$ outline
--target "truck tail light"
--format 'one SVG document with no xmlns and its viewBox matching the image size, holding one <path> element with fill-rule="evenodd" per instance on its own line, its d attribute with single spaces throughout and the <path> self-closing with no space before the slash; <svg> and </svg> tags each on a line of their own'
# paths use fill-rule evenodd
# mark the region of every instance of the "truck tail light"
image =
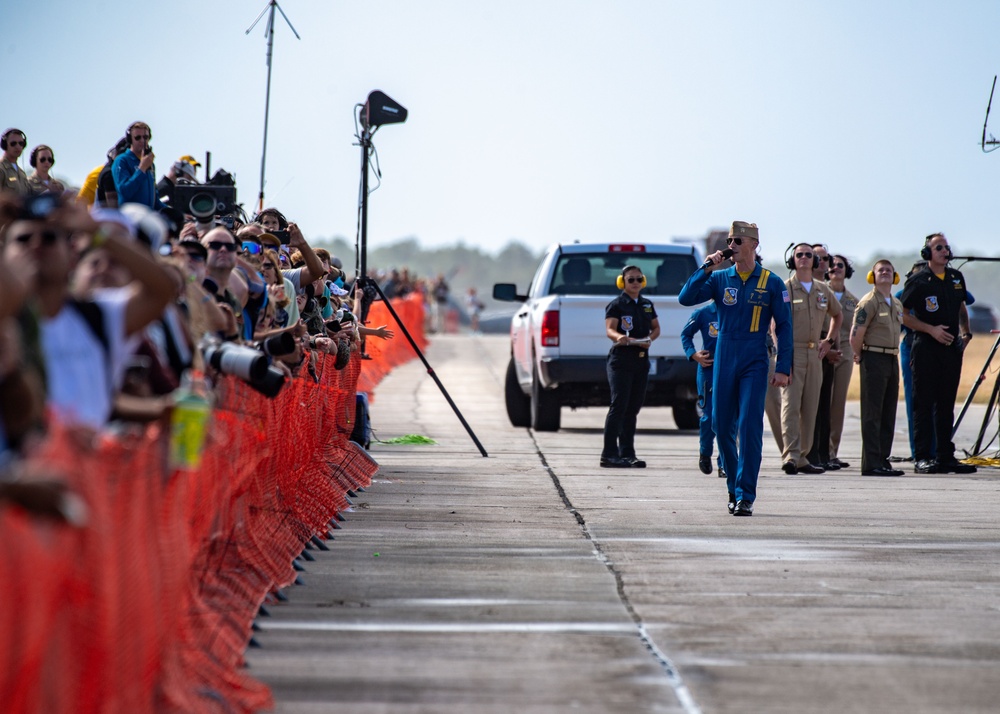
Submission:
<svg viewBox="0 0 1000 714">
<path fill-rule="evenodd" d="M 545 312 L 542 318 L 541 327 L 541 342 L 542 346 L 551 347 L 555 347 L 559 346 L 559 312 L 554 310 Z"/>
</svg>

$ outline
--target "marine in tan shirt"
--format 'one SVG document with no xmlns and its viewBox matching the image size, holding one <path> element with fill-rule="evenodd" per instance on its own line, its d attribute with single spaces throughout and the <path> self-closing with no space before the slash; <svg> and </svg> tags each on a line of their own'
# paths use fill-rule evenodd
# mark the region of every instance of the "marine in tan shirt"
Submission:
<svg viewBox="0 0 1000 714">
<path fill-rule="evenodd" d="M 0 137 L 0 148 L 3 152 L 3 157 L 0 161 L 0 191 L 13 191 L 21 195 L 30 195 L 30 190 L 26 173 L 16 164 L 26 145 L 26 137 L 21 130 L 14 128 L 9 128 Z"/>
<path fill-rule="evenodd" d="M 892 446 L 899 389 L 899 364 L 898 357 L 903 308 L 901 302 L 891 294 L 892 285 L 899 283 L 899 277 L 889 260 L 879 260 L 868 274 L 868 282 L 874 285 L 873 290 L 862 298 L 857 305 L 850 340 L 854 355 L 854 362 L 860 365 L 862 441 L 862 476 L 901 476 L 903 472 L 893 468 L 888 461 Z"/>
<path fill-rule="evenodd" d="M 794 348 L 791 382 L 782 392 L 781 417 L 783 451 L 782 455 L 783 469 L 786 473 L 824 473 L 824 468 L 810 463 L 806 457 L 812 447 L 822 378 L 822 361 L 831 348 L 835 346 L 840 333 L 842 309 L 834 294 L 824 282 L 813 280 L 812 272 L 818 261 L 810 244 L 798 244 L 786 264 L 796 272 L 786 282 L 791 304 Z M 826 316 L 831 318 L 828 338 L 821 340 Z"/>
</svg>

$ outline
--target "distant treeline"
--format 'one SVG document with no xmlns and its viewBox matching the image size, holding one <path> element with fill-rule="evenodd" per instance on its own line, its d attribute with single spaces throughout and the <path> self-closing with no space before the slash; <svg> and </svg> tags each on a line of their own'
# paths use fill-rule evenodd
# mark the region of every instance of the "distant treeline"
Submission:
<svg viewBox="0 0 1000 714">
<path fill-rule="evenodd" d="M 499 282 L 514 282 L 522 292 L 526 289 L 545 250 L 534 251 L 522 243 L 512 240 L 496 253 L 487 252 L 477 247 L 471 247 L 460 242 L 451 246 L 423 248 L 417 238 L 407 238 L 379 248 L 368 248 L 368 267 L 384 270 L 408 268 L 419 277 L 433 279 L 442 273 L 446 278 L 454 295 L 460 300 L 470 286 L 475 286 L 488 307 L 496 307 L 491 298 L 493 284 Z M 969 289 L 979 302 L 1000 308 L 1000 262 L 957 262 L 952 265 L 963 272 Z M 847 281 L 847 288 L 859 298 L 871 289 L 866 282 L 867 273 L 876 259 L 888 258 L 899 271 L 901 279 L 919 257 L 916 253 L 883 253 L 859 260 L 848 256 L 855 268 L 855 275 Z M 355 264 L 354 243 L 338 237 L 333 239 L 317 239 L 318 243 L 343 260 L 345 268 L 350 272 Z M 784 280 L 791 272 L 782 264 L 769 262 L 764 265 Z"/>
</svg>

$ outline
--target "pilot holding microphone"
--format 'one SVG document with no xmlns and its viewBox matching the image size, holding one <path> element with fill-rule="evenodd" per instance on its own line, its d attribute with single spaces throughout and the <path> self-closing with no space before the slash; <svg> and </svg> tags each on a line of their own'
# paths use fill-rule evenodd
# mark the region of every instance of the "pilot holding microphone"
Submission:
<svg viewBox="0 0 1000 714">
<path fill-rule="evenodd" d="M 735 516 L 752 516 L 761 459 L 764 405 L 768 382 L 769 358 L 766 337 L 773 318 L 777 343 L 777 363 L 771 383 L 776 386 L 788 386 L 792 355 L 792 332 L 788 293 L 783 282 L 756 262 L 756 249 L 759 243 L 759 233 L 756 224 L 734 220 L 730 229 L 726 250 L 713 253 L 689 279 L 680 292 L 679 301 L 682 305 L 693 306 L 710 299 L 715 301 L 718 310 L 719 334 L 714 363 L 714 401 L 713 423 L 726 476 L 729 499 L 728 511 Z M 710 270 L 731 255 L 735 264 L 725 269 Z"/>
</svg>

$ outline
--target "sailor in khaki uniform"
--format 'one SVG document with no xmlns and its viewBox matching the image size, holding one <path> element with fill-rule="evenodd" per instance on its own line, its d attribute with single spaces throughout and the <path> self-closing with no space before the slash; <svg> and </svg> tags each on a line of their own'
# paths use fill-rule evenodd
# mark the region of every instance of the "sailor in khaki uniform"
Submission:
<svg viewBox="0 0 1000 714">
<path fill-rule="evenodd" d="M 790 296 L 794 345 L 792 375 L 789 385 L 783 390 L 781 412 L 783 452 L 782 456 L 783 470 L 787 473 L 824 473 L 824 468 L 809 463 L 806 457 L 812 446 L 822 378 L 822 361 L 839 336 L 842 317 L 841 306 L 828 286 L 820 281 L 813 281 L 812 272 L 819 262 L 810 244 L 798 244 L 786 264 L 795 274 L 785 281 Z M 828 339 L 821 340 L 824 320 L 829 315 L 831 319 Z"/>
<path fill-rule="evenodd" d="M 26 136 L 20 129 L 10 128 L 0 134 L 0 149 L 3 153 L 0 162 L 0 191 L 12 191 L 24 196 L 30 195 L 31 191 L 28 184 L 28 177 L 17 163 L 26 145 Z"/>
<path fill-rule="evenodd" d="M 843 430 L 846 400 L 854 365 L 854 354 L 850 342 L 850 333 L 853 325 L 855 312 L 858 300 L 845 286 L 845 279 L 850 279 L 855 271 L 847 258 L 841 255 L 834 255 L 830 263 L 828 284 L 840 303 L 842 310 L 842 319 L 840 335 L 838 342 L 839 359 L 834 363 L 834 375 L 831 396 L 829 462 L 843 468 L 848 468 L 849 464 L 838 457 Z"/>
<path fill-rule="evenodd" d="M 901 476 L 904 472 L 892 468 L 888 460 L 892 446 L 899 389 L 899 367 L 898 356 L 903 307 L 901 302 L 891 294 L 892 286 L 899 283 L 899 277 L 889 260 L 879 260 L 868 274 L 868 282 L 874 285 L 873 290 L 861 299 L 857 304 L 850 341 L 854 354 L 853 361 L 860 365 L 862 454 L 861 473 L 867 476 Z"/>
</svg>

